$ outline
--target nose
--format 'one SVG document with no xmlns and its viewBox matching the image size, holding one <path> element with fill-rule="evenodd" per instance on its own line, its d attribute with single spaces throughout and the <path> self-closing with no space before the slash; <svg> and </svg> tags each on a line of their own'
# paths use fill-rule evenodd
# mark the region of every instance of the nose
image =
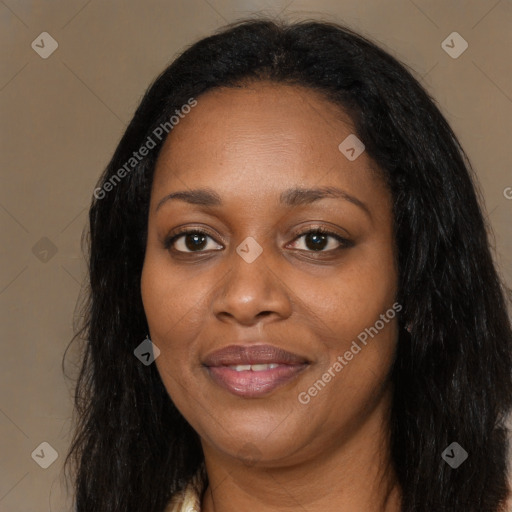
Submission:
<svg viewBox="0 0 512 512">
<path fill-rule="evenodd" d="M 214 295 L 213 310 L 216 317 L 220 320 L 226 322 L 234 322 L 242 325 L 249 326 L 263 321 L 268 322 L 289 317 L 292 311 L 292 303 L 290 299 L 290 289 L 286 282 L 285 275 L 277 269 L 277 265 L 272 265 L 271 257 L 265 257 L 265 251 L 257 257 L 254 261 L 246 260 L 234 250 L 228 263 L 229 270 L 218 285 L 218 289 Z"/>
</svg>

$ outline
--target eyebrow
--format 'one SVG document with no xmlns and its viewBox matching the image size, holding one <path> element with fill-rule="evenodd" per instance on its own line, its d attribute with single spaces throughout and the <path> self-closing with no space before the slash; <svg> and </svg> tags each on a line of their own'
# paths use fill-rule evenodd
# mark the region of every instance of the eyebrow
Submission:
<svg viewBox="0 0 512 512">
<path fill-rule="evenodd" d="M 360 208 L 371 218 L 371 214 L 369 209 L 365 203 L 341 189 L 329 186 L 314 188 L 294 188 L 283 191 L 280 195 L 280 203 L 290 207 L 305 205 L 326 198 L 339 198 L 350 202 Z M 157 211 L 167 202 L 171 200 L 180 200 L 190 204 L 208 207 L 222 206 L 222 199 L 214 190 L 206 188 L 184 191 L 172 192 L 161 199 L 156 207 L 155 211 Z"/>
</svg>

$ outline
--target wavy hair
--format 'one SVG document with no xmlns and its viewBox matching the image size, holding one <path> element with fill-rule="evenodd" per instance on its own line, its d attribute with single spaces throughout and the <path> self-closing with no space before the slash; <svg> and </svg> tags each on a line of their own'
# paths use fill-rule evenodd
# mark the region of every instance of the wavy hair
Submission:
<svg viewBox="0 0 512 512">
<path fill-rule="evenodd" d="M 507 310 L 508 295 L 493 263 L 481 198 L 469 160 L 435 102 L 405 66 L 369 40 L 347 28 L 331 22 L 305 21 L 291 23 L 265 18 L 240 20 L 190 46 L 150 85 L 97 185 L 103 192 L 94 194 L 89 213 L 89 280 L 83 321 L 76 335 L 83 343 L 75 394 L 76 427 L 65 463 L 72 468 L 77 512 L 162 512 L 169 500 L 199 468 L 204 458 L 198 436 L 170 400 L 155 365 L 144 366 L 132 353 L 149 332 L 140 294 L 140 280 L 145 251 L 149 198 L 156 160 L 165 138 L 158 141 L 154 131 L 191 99 L 217 87 L 239 87 L 256 79 L 301 86 L 316 91 L 349 114 L 370 158 L 377 164 L 391 192 L 399 268 L 397 301 L 404 307 L 399 317 L 400 333 L 392 371 L 391 456 L 402 494 L 401 512 L 500 512 L 509 493 L 507 466 L 508 431 L 504 422 L 512 406 L 512 332 Z M 454 470 L 440 456 L 452 442 L 457 442 L 470 454 L 466 461 Z M 120 179 L 113 178 L 150 136 L 157 145 Z"/>
</svg>

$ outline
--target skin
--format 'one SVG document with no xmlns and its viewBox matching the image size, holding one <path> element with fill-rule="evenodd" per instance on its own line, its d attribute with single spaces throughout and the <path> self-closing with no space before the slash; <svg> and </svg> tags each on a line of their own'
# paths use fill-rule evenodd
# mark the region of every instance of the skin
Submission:
<svg viewBox="0 0 512 512">
<path fill-rule="evenodd" d="M 396 317 L 388 322 L 308 404 L 299 403 L 298 394 L 308 390 L 349 348 L 358 335 L 377 321 L 395 302 L 397 279 L 391 196 L 365 151 L 353 162 L 344 157 L 337 146 L 355 130 L 349 117 L 318 93 L 296 86 L 257 82 L 238 88 L 216 89 L 199 96 L 197 106 L 174 127 L 159 156 L 152 185 L 146 253 L 140 289 L 152 339 L 162 352 L 155 362 L 171 399 L 201 438 L 210 485 L 204 494 L 201 511 L 225 512 L 243 510 L 274 511 L 399 512 L 400 493 L 390 461 L 388 420 L 392 393 L 389 376 L 398 334 Z M 238 397 L 217 385 L 200 362 L 212 351 L 233 344 L 269 343 L 306 357 L 311 363 L 294 379 L 261 398 Z M 368 211 L 344 198 L 332 197 L 292 207 L 279 204 L 282 191 L 299 186 L 305 188 L 324 186 L 337 187 L 364 203 Z M 173 198 L 156 207 L 170 193 L 198 188 L 211 188 L 222 198 L 222 205 L 206 207 Z M 209 234 L 199 252 L 183 236 L 166 249 L 164 240 L 179 226 L 207 228 Z M 322 226 L 353 242 L 344 248 L 330 235 L 319 251 L 303 233 Z M 235 250 L 248 236 L 255 239 L 264 252 L 249 264 Z"/>
</svg>

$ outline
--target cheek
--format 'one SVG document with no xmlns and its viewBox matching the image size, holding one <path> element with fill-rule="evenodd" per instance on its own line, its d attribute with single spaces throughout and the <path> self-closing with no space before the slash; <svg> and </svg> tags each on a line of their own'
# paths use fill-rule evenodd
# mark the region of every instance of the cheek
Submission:
<svg viewBox="0 0 512 512">
<path fill-rule="evenodd" d="M 202 295 L 201 289 L 194 280 L 185 280 L 179 277 L 179 273 L 170 271 L 168 263 L 158 261 L 158 257 L 148 254 L 144 264 L 141 279 L 141 293 L 146 317 L 149 327 L 151 340 L 160 350 L 160 354 L 155 362 L 164 384 L 170 396 L 175 402 L 183 392 L 181 383 L 186 382 L 191 378 L 190 371 L 194 348 L 204 315 L 202 311 L 204 296 L 204 282 Z"/>
<path fill-rule="evenodd" d="M 309 323 L 313 332 L 316 332 L 330 350 L 341 350 L 367 328 L 373 325 L 394 303 L 396 291 L 396 273 L 394 269 L 392 254 L 384 244 L 380 250 L 365 248 L 353 252 L 341 266 L 327 278 L 320 279 L 302 274 L 290 284 L 298 313 L 302 318 L 302 322 Z"/>
<path fill-rule="evenodd" d="M 322 346 L 318 353 L 318 365 L 299 391 L 307 393 L 311 390 L 309 408 L 324 419 L 333 429 L 342 416 L 347 422 L 351 416 L 355 418 L 371 407 L 379 397 L 386 384 L 395 353 L 397 334 L 397 312 L 393 307 L 396 291 L 396 275 L 392 251 L 386 242 L 372 247 L 362 247 L 360 251 L 354 251 L 337 273 L 333 274 L 330 279 L 312 280 L 294 289 L 304 302 L 303 320 L 317 336 L 317 340 Z M 342 406 L 342 410 L 333 407 L 333 403 Z M 324 388 L 320 381 L 326 383 Z"/>
<path fill-rule="evenodd" d="M 183 384 L 189 381 L 187 375 L 189 366 L 187 363 L 192 357 L 190 340 L 195 336 L 190 322 L 200 301 L 194 294 L 194 287 L 187 283 L 181 281 L 178 274 L 169 270 L 169 265 L 163 261 L 159 261 L 159 256 L 148 251 L 144 264 L 141 277 L 141 293 L 145 314 L 149 327 L 151 340 L 160 350 L 160 355 L 156 358 L 155 363 L 163 383 L 170 397 L 180 410 L 184 407 L 182 396 L 186 395 Z"/>
<path fill-rule="evenodd" d="M 195 326 L 199 328 L 198 323 L 204 316 L 205 301 L 207 297 L 208 284 L 203 275 L 201 279 L 197 279 L 171 268 L 170 263 L 158 255 L 154 256 L 148 254 L 143 267 L 141 279 L 141 294 L 147 320 L 153 337 L 161 343 L 169 344 L 178 339 L 185 343 L 187 337 L 187 333 L 192 331 Z"/>
</svg>

